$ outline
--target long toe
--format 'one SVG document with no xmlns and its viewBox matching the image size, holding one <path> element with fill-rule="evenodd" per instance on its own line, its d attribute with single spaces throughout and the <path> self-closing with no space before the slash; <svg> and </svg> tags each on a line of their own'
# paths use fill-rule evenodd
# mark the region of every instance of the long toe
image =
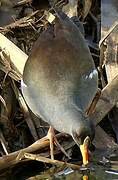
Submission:
<svg viewBox="0 0 118 180">
<path fill-rule="evenodd" d="M 57 139 L 55 135 L 54 129 L 50 126 L 50 128 L 49 128 L 47 136 L 50 141 L 50 149 L 51 159 L 54 160 L 54 142 L 55 144 L 65 155 L 67 157 L 70 159 L 70 157 L 65 150 L 60 144 Z"/>
</svg>

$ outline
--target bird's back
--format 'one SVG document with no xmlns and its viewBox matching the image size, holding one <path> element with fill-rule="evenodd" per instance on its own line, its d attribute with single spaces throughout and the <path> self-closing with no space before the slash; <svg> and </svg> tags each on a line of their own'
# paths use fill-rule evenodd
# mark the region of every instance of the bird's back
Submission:
<svg viewBox="0 0 118 180">
<path fill-rule="evenodd" d="M 95 94 L 97 89 L 97 73 L 91 56 L 88 48 L 84 39 L 82 35 L 78 29 L 69 18 L 62 14 L 58 14 L 58 16 L 53 27 L 51 27 L 41 34 L 36 42 L 28 59 L 25 66 L 23 78 L 24 84 L 22 87 L 25 98 L 29 106 L 35 114 L 39 115 L 46 121 L 51 124 L 54 118 L 55 119 L 64 111 L 66 106 L 73 105 L 85 111 L 89 105 Z"/>
</svg>

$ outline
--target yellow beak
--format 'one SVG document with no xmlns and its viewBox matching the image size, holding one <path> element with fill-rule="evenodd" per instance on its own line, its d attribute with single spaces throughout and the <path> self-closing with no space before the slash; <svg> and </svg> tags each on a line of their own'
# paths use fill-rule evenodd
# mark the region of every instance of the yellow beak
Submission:
<svg viewBox="0 0 118 180">
<path fill-rule="evenodd" d="M 85 139 L 83 144 L 81 145 L 80 146 L 80 150 L 82 155 L 83 161 L 83 165 L 87 165 L 89 161 L 88 147 L 89 141 L 90 143 L 90 138 L 87 136 Z"/>
</svg>

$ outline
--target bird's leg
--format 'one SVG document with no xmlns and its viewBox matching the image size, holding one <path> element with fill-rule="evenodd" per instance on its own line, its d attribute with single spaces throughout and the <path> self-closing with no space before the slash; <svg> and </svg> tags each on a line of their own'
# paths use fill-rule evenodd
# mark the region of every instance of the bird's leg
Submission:
<svg viewBox="0 0 118 180">
<path fill-rule="evenodd" d="M 69 158 L 71 158 L 69 156 L 64 149 L 59 143 L 55 135 L 54 129 L 50 126 L 49 130 L 48 131 L 47 137 L 50 141 L 50 147 L 51 155 L 51 159 L 54 160 L 54 143 L 58 146 L 63 153 Z"/>
<path fill-rule="evenodd" d="M 49 128 L 47 136 L 50 142 L 50 151 L 51 159 L 54 160 L 54 137 L 55 135 L 54 130 L 50 125 L 50 128 Z"/>
<path fill-rule="evenodd" d="M 66 154 L 64 155 L 70 159 L 70 157 L 66 152 L 62 146 L 61 146 L 56 137 L 54 137 L 55 144 L 58 146 L 63 153 L 64 154 Z"/>
</svg>

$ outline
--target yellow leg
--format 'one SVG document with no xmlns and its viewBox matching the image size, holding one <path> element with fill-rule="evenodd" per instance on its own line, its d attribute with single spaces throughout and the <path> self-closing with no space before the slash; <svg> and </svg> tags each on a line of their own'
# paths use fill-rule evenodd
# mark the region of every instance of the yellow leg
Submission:
<svg viewBox="0 0 118 180">
<path fill-rule="evenodd" d="M 50 149 L 51 159 L 54 160 L 54 144 L 55 142 L 56 146 L 58 146 L 63 153 L 69 158 L 71 158 L 69 156 L 64 149 L 59 143 L 55 135 L 54 129 L 50 126 L 49 130 L 48 131 L 47 137 L 50 141 Z"/>
<path fill-rule="evenodd" d="M 51 159 L 54 160 L 54 137 L 55 135 L 54 130 L 50 125 L 50 128 L 49 128 L 47 136 L 50 142 L 50 151 Z"/>
</svg>

